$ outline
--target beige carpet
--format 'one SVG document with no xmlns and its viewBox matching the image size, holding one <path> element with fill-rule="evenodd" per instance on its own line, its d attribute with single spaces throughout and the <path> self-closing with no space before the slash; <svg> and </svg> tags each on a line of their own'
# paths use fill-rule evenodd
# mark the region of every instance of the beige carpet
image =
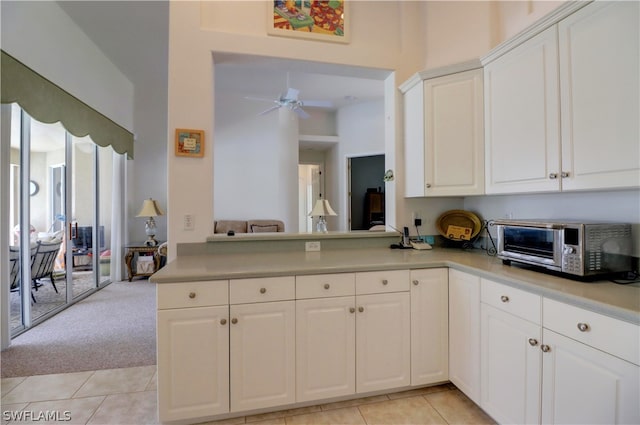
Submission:
<svg viewBox="0 0 640 425">
<path fill-rule="evenodd" d="M 35 327 L 13 339 L 11 346 L 0 354 L 1 377 L 13 377 L 151 365 L 156 364 L 155 344 L 156 340 L 155 329 L 155 285 L 145 280 L 136 280 L 113 283 Z"/>
</svg>

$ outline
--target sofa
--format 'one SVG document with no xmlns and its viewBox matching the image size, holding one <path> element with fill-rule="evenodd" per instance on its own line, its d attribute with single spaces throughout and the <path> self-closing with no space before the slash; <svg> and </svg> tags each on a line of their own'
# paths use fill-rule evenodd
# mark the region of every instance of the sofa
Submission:
<svg viewBox="0 0 640 425">
<path fill-rule="evenodd" d="M 276 220 L 255 219 L 257 220 L 219 220 L 214 222 L 214 233 L 223 233 L 225 234 L 232 230 L 235 233 L 254 233 L 277 232 L 284 232 L 285 229 L 284 222 Z"/>
</svg>

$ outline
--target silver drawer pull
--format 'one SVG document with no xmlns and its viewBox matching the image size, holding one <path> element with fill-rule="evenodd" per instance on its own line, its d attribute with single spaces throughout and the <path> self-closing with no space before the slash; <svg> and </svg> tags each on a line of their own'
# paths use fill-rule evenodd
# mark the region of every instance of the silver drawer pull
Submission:
<svg viewBox="0 0 640 425">
<path fill-rule="evenodd" d="M 412 282 L 414 285 L 418 285 L 419 283 L 419 281 L 418 280 L 413 280 Z"/>
<path fill-rule="evenodd" d="M 590 330 L 590 326 L 586 323 L 582 323 L 582 322 L 577 324 L 577 328 L 582 332 L 586 332 Z"/>
<path fill-rule="evenodd" d="M 330 284 L 326 283 L 324 285 L 324 289 L 326 290 L 330 289 Z"/>
<path fill-rule="evenodd" d="M 227 320 L 224 318 L 220 320 L 220 324 L 222 325 L 226 325 L 227 324 Z"/>
<path fill-rule="evenodd" d="M 538 345 L 538 341 L 534 338 L 529 338 L 528 341 L 531 346 L 536 346 Z"/>
<path fill-rule="evenodd" d="M 503 303 L 505 303 L 509 302 L 509 297 L 505 295 L 502 295 L 504 296 L 500 296 L 502 297 L 500 298 Z"/>
<path fill-rule="evenodd" d="M 540 347 L 543 352 L 545 352 L 545 353 L 550 351 L 550 346 L 549 346 L 545 344 L 546 345 L 541 345 L 541 347 Z"/>
<path fill-rule="evenodd" d="M 264 288 L 260 288 L 260 293 L 262 294 L 266 293 L 267 289 L 266 291 L 266 288 L 262 287 Z"/>
<path fill-rule="evenodd" d="M 387 285 L 388 284 L 388 280 L 387 279 L 383 279 L 382 282 L 383 285 Z"/>
<path fill-rule="evenodd" d="M 569 172 L 563 172 L 565 171 L 561 172 L 561 177 L 563 178 L 567 178 L 571 175 L 570 174 Z"/>
<path fill-rule="evenodd" d="M 556 173 L 550 173 L 549 175 L 549 179 L 556 179 L 558 178 L 558 174 Z"/>
<path fill-rule="evenodd" d="M 189 296 L 190 299 L 194 299 L 196 297 L 196 293 L 194 292 L 190 292 L 188 296 Z"/>
</svg>

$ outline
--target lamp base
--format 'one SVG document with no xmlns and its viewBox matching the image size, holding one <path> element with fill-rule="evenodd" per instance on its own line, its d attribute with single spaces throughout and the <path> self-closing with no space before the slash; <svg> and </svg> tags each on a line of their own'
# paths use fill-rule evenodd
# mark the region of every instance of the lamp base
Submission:
<svg viewBox="0 0 640 425">
<path fill-rule="evenodd" d="M 320 233 L 326 233 L 328 232 L 327 228 L 327 224 L 324 218 L 324 217 L 321 216 L 318 221 L 316 225 L 316 231 Z"/>
<path fill-rule="evenodd" d="M 155 241 L 154 235 L 149 235 L 147 240 L 144 243 L 145 246 L 150 247 L 154 247 L 158 245 L 158 243 L 156 239 Z"/>
</svg>

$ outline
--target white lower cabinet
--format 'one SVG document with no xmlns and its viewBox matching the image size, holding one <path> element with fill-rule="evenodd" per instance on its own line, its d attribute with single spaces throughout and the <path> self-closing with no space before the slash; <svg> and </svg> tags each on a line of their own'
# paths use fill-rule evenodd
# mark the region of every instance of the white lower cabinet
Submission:
<svg viewBox="0 0 640 425">
<path fill-rule="evenodd" d="M 300 402 L 347 395 L 355 394 L 355 325 L 356 321 L 354 296 L 298 300 L 296 304 L 296 401 Z"/>
<path fill-rule="evenodd" d="M 449 379 L 459 389 L 477 404 L 480 404 L 480 278 L 470 274 L 449 268 Z"/>
<path fill-rule="evenodd" d="M 638 362 L 638 326 L 607 317 L 593 312 L 552 300 L 505 285 L 481 279 L 481 407 L 499 423 L 532 423 L 555 424 L 580 423 L 619 424 L 640 423 L 640 367 L 632 362 Z"/>
<path fill-rule="evenodd" d="M 448 272 L 446 268 L 411 270 L 411 386 L 432 384 L 449 380 L 448 347 Z"/>
<path fill-rule="evenodd" d="M 542 423 L 564 424 L 568 423 L 593 424 L 640 424 L 640 367 L 604 352 L 544 328 L 543 337 L 545 352 L 543 358 Z"/>
<path fill-rule="evenodd" d="M 410 295 L 408 291 L 357 296 L 356 343 L 356 392 L 362 393 L 406 386 L 410 385 Z"/>
<path fill-rule="evenodd" d="M 541 296 L 482 278 L 481 283 L 481 392 L 480 406 L 499 423 L 538 424 L 540 417 L 541 357 L 540 342 L 542 338 L 541 315 Z"/>
<path fill-rule="evenodd" d="M 398 271 L 300 276 L 296 278 L 296 335 L 296 401 L 300 402 L 394 388 L 410 385 L 410 309 L 409 270 Z"/>
<path fill-rule="evenodd" d="M 231 412 L 236 412 L 295 403 L 295 302 L 292 297 L 295 292 L 293 277 L 237 280 L 230 282 L 230 408 Z M 291 300 L 260 302 L 268 299 L 291 298 Z M 250 303 L 234 304 L 237 300 L 254 301 Z"/>
<path fill-rule="evenodd" d="M 229 328 L 228 324 L 229 310 L 227 303 L 227 281 L 226 281 L 158 285 L 157 341 L 158 389 L 158 415 L 161 422 L 191 419 L 216 415 L 229 412 Z M 215 304 L 216 301 L 225 305 L 213 306 L 199 306 L 205 304 Z M 214 297 L 207 297 L 213 293 Z"/>
</svg>

